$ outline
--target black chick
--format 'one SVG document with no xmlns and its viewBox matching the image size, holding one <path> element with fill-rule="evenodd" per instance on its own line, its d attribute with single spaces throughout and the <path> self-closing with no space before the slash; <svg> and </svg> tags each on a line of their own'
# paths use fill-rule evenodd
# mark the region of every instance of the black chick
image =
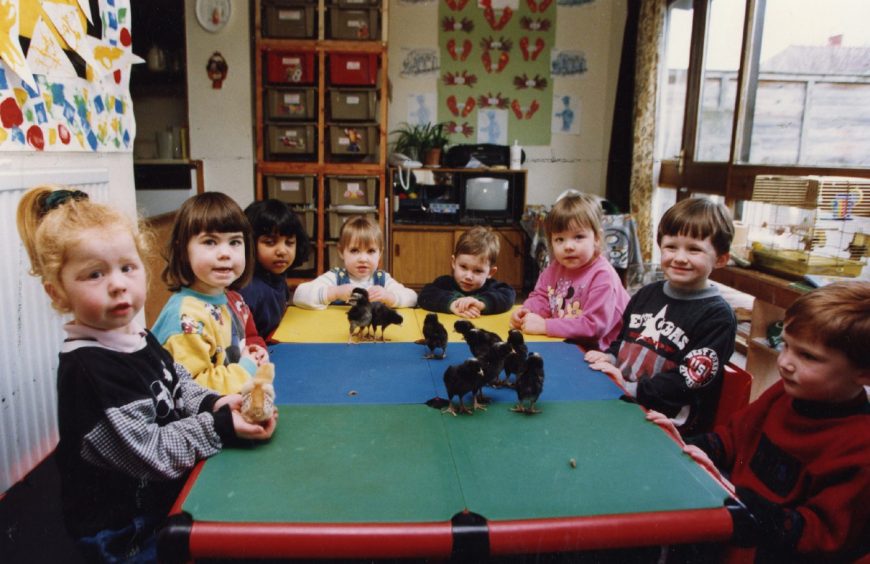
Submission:
<svg viewBox="0 0 870 564">
<path fill-rule="evenodd" d="M 372 305 L 369 299 L 367 290 L 360 288 L 354 288 L 348 301 L 351 305 L 350 309 L 346 312 L 349 323 L 349 338 L 348 343 L 354 343 L 353 337 L 355 336 L 361 339 L 367 331 L 372 322 Z"/>
<path fill-rule="evenodd" d="M 463 397 L 469 393 L 475 393 L 483 379 L 483 370 L 480 361 L 475 358 L 471 358 L 458 365 L 451 365 L 445 370 L 443 378 L 448 398 L 449 406 L 442 411 L 448 412 L 455 416 L 457 415 L 457 410 L 454 406 L 452 400 L 453 396 L 458 396 L 459 402 L 458 413 L 473 413 L 463 402 Z"/>
<path fill-rule="evenodd" d="M 486 354 L 493 344 L 502 340 L 498 334 L 475 327 L 472 323 L 466 320 L 457 320 L 454 324 L 454 330 L 462 335 L 469 347 L 471 354 L 481 360 Z"/>
<path fill-rule="evenodd" d="M 377 333 L 379 327 L 381 332 L 380 337 L 380 341 L 385 341 L 384 334 L 385 329 L 390 325 L 394 324 L 401 325 L 403 322 L 403 316 L 388 306 L 381 302 L 373 302 L 371 305 L 371 325 L 374 335 L 377 341 Z"/>
<path fill-rule="evenodd" d="M 439 321 L 436 313 L 428 313 L 424 320 L 423 328 L 424 344 L 428 347 L 429 352 L 425 357 L 429 359 L 435 358 L 444 359 L 446 355 L 446 350 L 448 343 L 448 334 L 446 329 Z M 435 352 L 436 349 L 441 349 L 441 355 L 436 357 Z"/>
<path fill-rule="evenodd" d="M 515 329 L 511 329 L 508 334 L 508 342 L 512 347 L 512 351 L 505 360 L 504 366 L 505 378 L 501 385 L 511 386 L 510 378 L 512 374 L 517 376 L 523 372 L 528 354 L 528 348 L 524 341 L 524 337 L 521 331 Z"/>
<path fill-rule="evenodd" d="M 541 413 L 535 408 L 535 404 L 543 390 L 544 377 L 543 360 L 540 354 L 536 353 L 532 353 L 527 357 L 525 370 L 521 373 L 517 375 L 517 380 L 515 386 L 518 402 L 512 411 L 523 413 L 532 414 Z M 526 402 L 530 402 L 527 408 Z"/>
<path fill-rule="evenodd" d="M 475 397 L 475 408 L 480 408 L 484 409 L 481 404 L 485 404 L 489 401 L 483 394 L 482 390 L 483 386 L 492 386 L 497 383 L 504 366 L 505 358 L 512 352 L 512 348 L 510 344 L 505 342 L 498 342 L 493 345 L 482 359 L 480 359 L 484 373 L 483 380 L 480 387 L 476 392 Z"/>
</svg>

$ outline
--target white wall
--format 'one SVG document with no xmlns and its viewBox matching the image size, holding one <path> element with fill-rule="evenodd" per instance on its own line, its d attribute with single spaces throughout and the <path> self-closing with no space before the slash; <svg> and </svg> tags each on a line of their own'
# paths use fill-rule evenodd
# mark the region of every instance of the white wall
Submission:
<svg viewBox="0 0 870 564">
<path fill-rule="evenodd" d="M 553 133 L 550 146 L 525 147 L 529 172 L 527 203 L 549 205 L 559 193 L 570 187 L 604 196 L 613 111 L 626 12 L 626 0 L 594 0 L 588 4 L 572 7 L 558 6 L 555 49 L 585 52 L 588 71 L 576 77 L 555 77 L 554 93 L 568 92 L 580 99 L 580 136 Z M 423 77 L 404 78 L 400 76 L 403 60 L 408 50 L 420 48 L 438 49 L 438 4 L 434 2 L 401 3 L 393 0 L 390 5 L 389 38 L 389 73 L 391 84 L 391 97 L 389 109 L 389 130 L 395 129 L 398 124 L 407 120 L 407 95 L 425 91 L 436 92 L 439 75 L 433 74 Z"/>
<path fill-rule="evenodd" d="M 196 0 L 185 0 L 185 7 L 190 150 L 191 158 L 204 160 L 204 181 L 206 190 L 223 192 L 231 196 L 244 208 L 254 199 L 254 167 L 252 81 L 250 14 L 249 0 L 233 0 L 231 20 L 219 33 L 210 33 L 198 25 L 194 10 Z M 220 51 L 228 64 L 228 73 L 221 89 L 213 89 L 205 70 L 208 61 L 214 51 Z"/>
<path fill-rule="evenodd" d="M 580 136 L 554 134 L 550 146 L 525 147 L 530 174 L 527 198 L 528 204 L 549 204 L 565 189 L 574 188 L 604 196 L 612 119 L 626 10 L 626 0 L 595 0 L 575 7 L 558 6 L 556 49 L 585 52 L 588 71 L 576 77 L 555 77 L 554 92 L 568 92 L 580 99 Z M 234 0 L 232 18 L 221 32 L 214 34 L 203 30 L 196 22 L 193 0 L 185 0 L 187 41 L 188 95 L 191 157 L 205 161 L 205 185 L 207 190 L 221 191 L 233 196 L 243 208 L 254 199 L 253 83 L 251 57 L 250 0 Z M 437 91 L 438 75 L 410 79 L 400 77 L 401 64 L 407 50 L 417 48 L 437 49 L 437 2 L 407 3 L 392 0 L 390 4 L 388 69 L 391 82 L 388 129 L 393 130 L 400 122 L 407 121 L 407 95 L 422 91 Z M 213 90 L 205 71 L 207 60 L 215 50 L 221 51 L 229 65 L 228 77 L 221 90 Z"/>
</svg>

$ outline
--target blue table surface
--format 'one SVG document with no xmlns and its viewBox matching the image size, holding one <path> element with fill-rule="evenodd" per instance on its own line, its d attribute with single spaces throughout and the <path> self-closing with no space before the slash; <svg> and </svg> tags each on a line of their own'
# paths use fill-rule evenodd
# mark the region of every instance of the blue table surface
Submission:
<svg viewBox="0 0 870 564">
<path fill-rule="evenodd" d="M 276 366 L 275 388 L 277 404 L 382 404 L 423 403 L 436 397 L 447 398 L 442 376 L 449 365 L 461 363 L 471 356 L 466 343 L 450 343 L 444 360 L 424 359 L 426 347 L 413 343 L 365 343 L 356 345 L 340 344 L 280 344 L 269 347 L 271 360 Z M 608 400 L 620 397 L 623 391 L 606 376 L 589 368 L 580 349 L 574 345 L 560 342 L 528 342 L 529 351 L 540 353 L 544 360 L 545 382 L 540 401 Z M 516 393 L 510 388 L 486 388 L 484 393 L 496 403 L 516 403 Z"/>
</svg>

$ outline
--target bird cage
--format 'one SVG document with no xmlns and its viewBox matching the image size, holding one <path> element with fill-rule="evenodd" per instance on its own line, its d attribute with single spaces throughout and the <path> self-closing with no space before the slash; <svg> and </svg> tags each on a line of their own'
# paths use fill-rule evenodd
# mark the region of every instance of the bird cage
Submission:
<svg viewBox="0 0 870 564">
<path fill-rule="evenodd" d="M 824 176 L 782 176 L 760 175 L 755 178 L 751 200 L 744 204 L 743 218 L 748 230 L 747 239 L 751 252 L 751 261 L 755 267 L 789 277 L 812 275 L 859 277 L 867 263 L 870 234 L 870 179 Z"/>
</svg>

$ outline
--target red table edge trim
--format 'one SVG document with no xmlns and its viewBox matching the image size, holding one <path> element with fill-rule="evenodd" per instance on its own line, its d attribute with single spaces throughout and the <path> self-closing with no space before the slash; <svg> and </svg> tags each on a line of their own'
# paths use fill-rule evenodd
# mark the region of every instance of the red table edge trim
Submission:
<svg viewBox="0 0 870 564">
<path fill-rule="evenodd" d="M 567 552 L 600 549 L 706 542 L 727 541 L 731 539 L 733 531 L 733 522 L 730 512 L 725 507 L 719 508 L 656 512 L 513 521 L 492 521 L 488 522 L 489 532 L 490 554 L 499 555 L 526 553 Z"/>
<path fill-rule="evenodd" d="M 190 557 L 305 558 L 394 558 L 423 557 L 450 558 L 454 540 L 451 523 L 407 523 L 311 524 L 193 522 L 189 543 Z M 526 520 L 492 521 L 487 523 L 490 555 L 559 552 L 703 542 L 728 541 L 732 535 L 732 519 L 727 508 Z"/>
<path fill-rule="evenodd" d="M 196 464 L 184 484 L 169 512 L 169 516 L 177 514 L 182 512 L 184 504 L 199 475 L 202 470 L 204 465 L 207 461 L 207 459 L 203 459 Z"/>
<path fill-rule="evenodd" d="M 360 558 L 450 557 L 453 540 L 451 523 L 410 523 L 406 524 L 388 523 L 321 524 L 193 522 L 189 543 L 190 556 L 194 558 L 207 557 L 220 557 L 271 558 L 282 557 L 305 558 Z M 252 543 L 252 534 L 257 540 Z"/>
</svg>

